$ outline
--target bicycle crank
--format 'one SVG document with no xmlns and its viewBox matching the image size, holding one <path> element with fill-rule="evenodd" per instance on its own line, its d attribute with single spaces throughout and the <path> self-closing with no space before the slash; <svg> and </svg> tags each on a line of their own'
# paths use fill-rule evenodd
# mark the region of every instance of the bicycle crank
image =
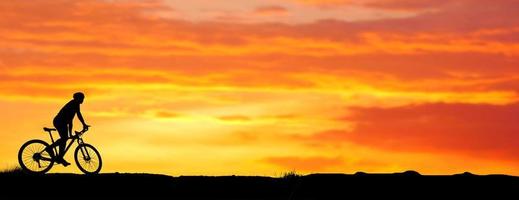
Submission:
<svg viewBox="0 0 519 200">
<path fill-rule="evenodd" d="M 41 168 L 42 168 L 40 162 L 41 158 L 41 154 L 39 153 L 35 153 L 33 156 L 33 160 L 34 160 L 38 163 L 38 167 Z"/>
</svg>

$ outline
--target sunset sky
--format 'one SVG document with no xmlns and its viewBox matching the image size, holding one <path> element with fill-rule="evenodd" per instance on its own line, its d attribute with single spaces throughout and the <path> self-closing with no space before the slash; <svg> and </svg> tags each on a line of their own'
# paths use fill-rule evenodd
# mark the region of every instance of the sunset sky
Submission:
<svg viewBox="0 0 519 200">
<path fill-rule="evenodd" d="M 87 97 L 81 109 L 86 122 L 93 126 L 84 139 L 98 148 L 104 160 L 103 172 L 140 172 L 176 175 L 256 175 L 277 176 L 289 170 L 304 174 L 319 172 L 353 173 L 358 172 L 391 172 L 415 170 L 423 174 L 450 174 L 468 171 L 480 174 L 519 174 L 519 11 L 519 2 L 515 0 L 166 0 L 141 1 L 127 0 L 72 1 L 61 0 L 0 1 L 0 169 L 17 166 L 16 154 L 25 141 L 36 138 L 50 140 L 41 127 L 52 126 L 52 119 L 63 105 L 71 99 L 74 92 L 83 91 Z M 68 167 L 55 166 L 51 172 L 81 172 L 73 165 Z M 66 160 L 74 162 L 70 150 Z M 81 129 L 77 120 L 74 129 Z"/>
</svg>

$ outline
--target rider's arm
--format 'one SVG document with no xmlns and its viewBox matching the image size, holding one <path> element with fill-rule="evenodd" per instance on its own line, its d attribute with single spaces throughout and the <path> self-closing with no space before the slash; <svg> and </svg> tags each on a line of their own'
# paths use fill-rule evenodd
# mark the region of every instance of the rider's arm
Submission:
<svg viewBox="0 0 519 200">
<path fill-rule="evenodd" d="M 78 113 L 77 114 L 78 118 L 84 127 L 88 126 L 87 125 L 85 122 L 83 117 L 81 113 L 79 107 L 78 109 Z"/>
<path fill-rule="evenodd" d="M 68 131 L 69 135 L 68 133 L 69 137 L 73 134 L 72 133 L 73 123 L 69 123 L 68 126 L 69 130 Z"/>
</svg>

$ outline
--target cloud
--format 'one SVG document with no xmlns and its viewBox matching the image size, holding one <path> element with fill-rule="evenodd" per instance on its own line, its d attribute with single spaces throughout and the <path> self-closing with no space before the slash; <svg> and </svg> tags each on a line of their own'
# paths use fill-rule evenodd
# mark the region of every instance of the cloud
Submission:
<svg viewBox="0 0 519 200">
<path fill-rule="evenodd" d="M 328 8 L 335 8 L 331 6 L 360 6 L 370 8 L 393 10 L 412 11 L 423 11 L 427 10 L 432 11 L 436 10 L 436 11 L 448 9 L 458 9 L 462 7 L 477 7 L 483 5 L 490 5 L 488 1 L 482 0 L 292 0 L 300 3 L 308 5 L 319 6 L 324 6 Z M 498 2 L 492 2 L 491 5 L 513 5 L 513 0 L 503 0 Z"/>
<path fill-rule="evenodd" d="M 467 9 L 466 13 L 458 13 L 453 10 L 438 14 L 433 14 L 404 19 L 389 19 L 364 22 L 322 21 L 306 24 L 291 25 L 277 24 L 256 24 L 246 25 L 234 23 L 222 23 L 212 22 L 194 23 L 178 20 L 152 19 L 140 14 L 152 8 L 145 6 L 128 6 L 112 3 L 58 4 L 62 12 L 40 13 L 45 18 L 16 14 L 20 13 L 32 13 L 33 6 L 3 7 L 2 13 L 22 21 L 31 21 L 30 24 L 13 24 L 5 16 L 0 27 L 5 57 L 31 57 L 41 55 L 57 57 L 62 56 L 74 58 L 87 56 L 102 59 L 102 63 L 125 59 L 123 64 L 146 64 L 142 59 L 152 59 L 154 65 L 168 65 L 177 60 L 192 57 L 191 64 L 201 60 L 195 57 L 213 58 L 223 56 L 243 57 L 248 56 L 264 56 L 281 55 L 276 58 L 293 56 L 308 57 L 341 57 L 361 55 L 375 56 L 388 55 L 396 55 L 400 56 L 441 54 L 445 56 L 470 53 L 515 56 L 518 52 L 518 44 L 499 38 L 512 38 L 517 32 L 506 24 L 514 24 L 514 12 L 504 12 L 509 8 L 504 4 L 497 4 L 495 13 L 489 13 L 494 18 L 477 20 L 466 20 L 468 16 L 475 19 L 481 18 L 482 9 Z M 475 33 L 490 32 L 500 28 L 503 34 L 479 36 Z M 101 13 L 96 7 L 108 8 L 114 12 Z M 181 69 L 199 70 L 204 68 L 187 66 Z M 51 6 L 43 0 L 37 7 Z M 473 29 L 459 32 L 459 29 L 468 27 Z M 146 32 L 137 27 L 147 26 Z M 15 64 L 19 64 L 24 59 L 18 59 Z M 74 15 L 79 10 L 82 15 Z M 91 32 L 93 27 L 98 34 Z M 267 10 L 275 7 L 263 7 Z"/>
<path fill-rule="evenodd" d="M 268 15 L 266 16 L 275 15 L 284 15 L 288 13 L 288 10 L 284 7 L 275 5 L 271 5 L 269 6 L 265 6 L 257 7 L 254 11 L 255 14 L 262 15 Z"/>
<path fill-rule="evenodd" d="M 461 2 L 463 5 L 463 1 L 449 0 L 379 0 L 377 1 L 366 1 L 365 6 L 375 8 L 394 10 L 414 11 L 427 10 L 435 10 L 444 8 L 448 6 L 456 5 Z"/>
<path fill-rule="evenodd" d="M 370 29 L 374 28 L 376 29 L 380 28 L 404 31 L 420 31 L 424 30 L 433 31 L 455 31 L 464 32 L 468 30 L 474 30 L 486 28 L 512 27 L 518 25 L 518 13 L 513 11 L 517 9 L 517 3 L 513 0 L 488 1 L 482 0 L 335 0 L 325 1 L 299 0 L 299 2 L 307 5 L 325 7 L 328 9 L 344 9 L 344 6 L 350 6 L 368 9 L 413 13 L 413 14 L 402 17 L 394 18 L 385 18 L 366 21 L 358 21 L 353 23 L 361 26 L 366 25 L 365 28 Z M 333 20 L 342 20 L 338 18 L 330 18 Z"/>
<path fill-rule="evenodd" d="M 357 0 L 294 0 L 297 2 L 310 5 L 318 5 L 322 6 L 329 5 L 346 5 L 358 3 L 361 1 Z"/>
<path fill-rule="evenodd" d="M 433 7 L 437 11 L 433 12 L 426 12 L 411 18 L 394 20 L 386 25 L 397 25 L 395 23 L 404 23 L 408 26 L 399 28 L 414 30 L 444 31 L 459 32 L 463 32 L 472 31 L 480 29 L 509 28 L 518 25 L 517 14 L 511 11 L 517 8 L 517 5 L 514 1 L 506 0 L 496 2 L 492 2 L 481 0 L 467 0 L 465 1 L 445 1 L 447 2 L 433 5 L 442 5 L 442 7 Z M 416 8 L 419 9 L 427 9 L 427 2 L 424 8 Z M 483 17 L 485 16 L 493 16 L 491 17 Z M 475 21 L 472 19 L 479 19 Z"/>
<path fill-rule="evenodd" d="M 176 118 L 182 115 L 180 115 L 180 114 L 168 111 L 157 111 L 155 114 L 156 117 L 161 118 Z"/>
<path fill-rule="evenodd" d="M 467 2 L 463 0 L 459 1 L 453 0 L 294 0 L 297 2 L 308 5 L 325 7 L 331 9 L 338 6 L 358 6 L 370 8 L 382 9 L 389 10 L 412 11 L 430 10 L 431 9 L 443 8 L 449 5 L 456 4 L 456 2 L 462 2 L 461 5 Z"/>
<path fill-rule="evenodd" d="M 283 122 L 297 121 L 299 116 L 295 114 L 278 114 L 270 115 L 266 114 L 268 115 L 251 116 L 241 115 L 227 115 L 215 117 L 218 119 L 223 121 L 236 122 L 244 122 L 248 121 L 263 122 L 278 122 L 285 121 Z"/>
<path fill-rule="evenodd" d="M 512 160 L 517 161 L 516 156 L 519 152 L 519 146 L 517 133 L 519 129 L 516 125 L 515 115 L 519 112 L 519 104 L 514 104 L 501 106 L 489 105 L 455 104 L 425 104 L 421 105 L 407 106 L 392 108 L 352 108 L 352 115 L 342 118 L 342 120 L 356 123 L 354 131 L 332 130 L 312 135 L 311 140 L 334 143 L 342 141 L 346 141 L 381 149 L 414 152 L 449 153 L 463 154 L 483 158 Z"/>
<path fill-rule="evenodd" d="M 250 121 L 251 119 L 250 117 L 241 115 L 230 115 L 228 116 L 222 116 L 216 117 L 219 119 L 225 121 Z"/>
</svg>

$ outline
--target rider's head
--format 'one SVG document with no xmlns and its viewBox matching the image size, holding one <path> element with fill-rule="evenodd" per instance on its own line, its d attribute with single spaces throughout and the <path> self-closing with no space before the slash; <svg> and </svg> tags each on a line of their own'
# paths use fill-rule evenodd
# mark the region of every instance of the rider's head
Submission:
<svg viewBox="0 0 519 200">
<path fill-rule="evenodd" d="M 85 96 L 82 92 L 78 92 L 74 93 L 73 97 L 76 102 L 77 100 L 80 104 L 84 102 L 83 101 Z"/>
</svg>

